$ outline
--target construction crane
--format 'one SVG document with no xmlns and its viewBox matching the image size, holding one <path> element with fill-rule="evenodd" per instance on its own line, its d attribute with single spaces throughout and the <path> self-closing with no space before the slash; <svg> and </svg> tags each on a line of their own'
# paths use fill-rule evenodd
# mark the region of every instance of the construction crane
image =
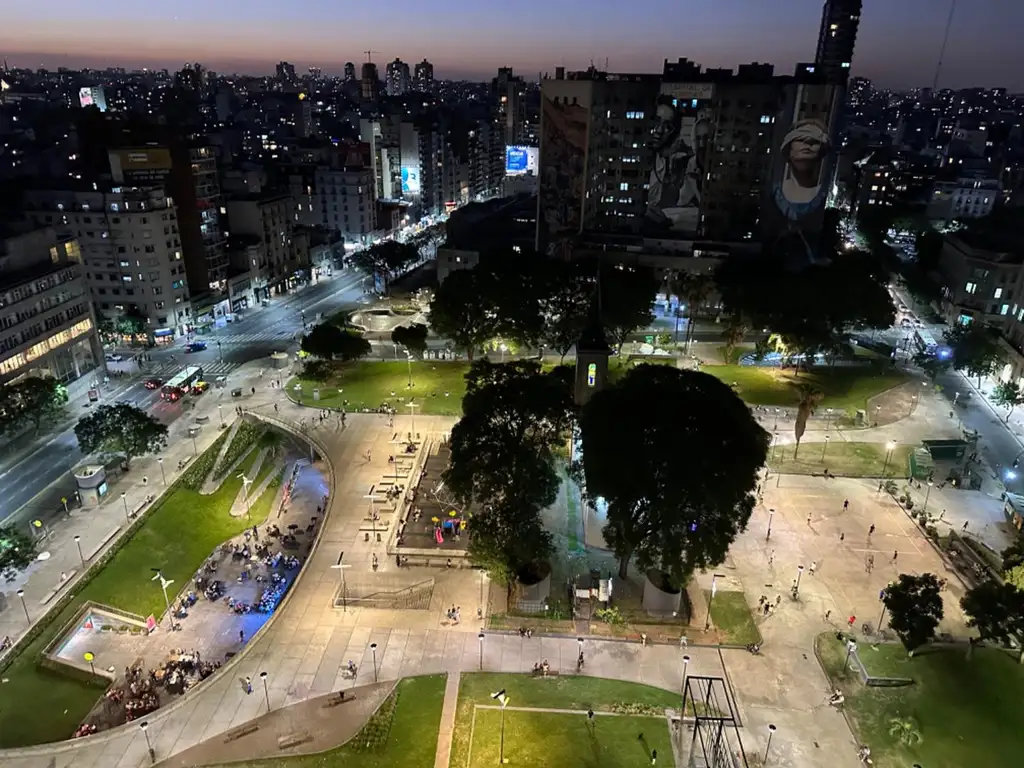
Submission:
<svg viewBox="0 0 1024 768">
<path fill-rule="evenodd" d="M 367 55 L 367 61 L 368 63 L 372 62 L 372 54 L 376 53 L 380 53 L 380 51 L 372 50 L 367 50 L 363 52 Z"/>
</svg>

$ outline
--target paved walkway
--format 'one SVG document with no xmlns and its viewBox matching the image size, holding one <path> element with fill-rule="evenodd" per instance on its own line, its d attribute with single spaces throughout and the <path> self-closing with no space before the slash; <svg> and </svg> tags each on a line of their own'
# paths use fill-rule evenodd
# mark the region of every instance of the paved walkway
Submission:
<svg viewBox="0 0 1024 768">
<path fill-rule="evenodd" d="M 440 727 L 439 728 L 436 754 L 434 768 L 449 768 L 452 743 L 456 722 L 457 708 L 461 673 L 457 671 L 447 676 Z"/>
</svg>

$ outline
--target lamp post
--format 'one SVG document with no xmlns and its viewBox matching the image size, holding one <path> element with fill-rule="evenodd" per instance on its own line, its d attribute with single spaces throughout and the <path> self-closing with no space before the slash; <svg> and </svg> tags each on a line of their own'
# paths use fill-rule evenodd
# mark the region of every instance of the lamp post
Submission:
<svg viewBox="0 0 1024 768">
<path fill-rule="evenodd" d="M 767 761 L 772 738 L 777 729 L 776 725 L 772 724 L 768 724 L 768 738 L 765 753 L 762 762 L 763 765 L 767 765 Z"/>
<path fill-rule="evenodd" d="M 412 356 L 410 352 L 406 350 L 407 365 L 408 373 L 408 381 L 407 386 L 410 391 L 413 387 L 413 384 L 411 376 L 411 368 Z"/>
<path fill-rule="evenodd" d="M 491 698 L 498 701 L 501 707 L 501 722 L 500 735 L 499 758 L 499 765 L 506 763 L 504 756 L 504 738 L 505 710 L 510 698 L 506 695 L 505 688 L 495 693 L 491 694 Z"/>
<path fill-rule="evenodd" d="M 830 438 L 830 437 L 827 433 L 825 436 L 821 458 L 822 463 L 824 461 L 826 452 Z"/>
<path fill-rule="evenodd" d="M 173 614 L 172 614 L 167 591 L 167 587 L 174 583 L 174 580 L 168 580 L 164 578 L 160 569 L 154 568 L 150 568 L 155 574 L 151 581 L 159 580 L 165 601 L 166 610 L 170 621 L 171 628 L 173 631 L 174 625 Z"/>
<path fill-rule="evenodd" d="M 261 671 L 259 674 L 264 686 L 267 711 L 269 713 L 271 708 L 270 707 L 268 686 L 267 682 L 268 674 L 266 671 Z"/>
<path fill-rule="evenodd" d="M 887 452 L 882 471 L 883 478 L 885 477 L 886 471 L 892 457 L 894 451 L 897 446 L 897 441 L 890 441 L 886 443 Z"/>
<path fill-rule="evenodd" d="M 155 753 L 148 735 L 148 721 L 142 721 L 139 726 L 145 737 L 147 748 L 151 763 L 155 763 Z"/>
<path fill-rule="evenodd" d="M 161 470 L 162 481 L 164 486 L 166 486 L 166 478 L 163 463 L 164 460 L 163 457 L 158 457 L 157 460 Z"/>
<path fill-rule="evenodd" d="M 222 429 L 225 425 L 223 417 L 222 405 L 218 403 L 218 410 L 220 421 L 220 422 Z"/>
<path fill-rule="evenodd" d="M 683 665 L 683 671 L 681 687 L 681 694 L 685 695 L 685 688 L 688 676 L 688 666 L 690 662 L 690 658 L 689 655 L 685 655 L 682 657 Z"/>
<path fill-rule="evenodd" d="M 373 540 L 375 543 L 377 537 L 376 528 L 376 513 L 374 507 L 374 496 L 375 484 L 370 486 L 368 492 L 362 497 L 368 501 L 368 513 L 371 523 Z M 397 483 L 397 468 L 396 470 L 396 485 Z M 397 464 L 397 459 L 395 463 Z"/>
<path fill-rule="evenodd" d="M 832 418 L 833 409 L 830 407 L 826 409 L 826 413 L 827 417 L 826 424 L 826 434 L 828 434 L 830 427 L 831 418 Z"/>
<path fill-rule="evenodd" d="M 20 600 L 26 617 L 26 621 L 31 625 L 31 621 L 27 607 L 24 597 L 25 593 L 23 589 L 19 589 L 16 593 Z"/>
<path fill-rule="evenodd" d="M 795 582 L 794 591 L 794 597 L 797 597 L 799 595 L 799 591 L 802 575 L 804 571 L 804 565 L 798 565 L 798 575 Z"/>
<path fill-rule="evenodd" d="M 479 670 L 482 671 L 483 661 L 483 650 L 485 634 L 481 631 L 478 635 L 479 645 Z"/>
<path fill-rule="evenodd" d="M 340 574 L 342 599 L 343 605 L 343 612 L 347 612 L 347 587 L 344 575 L 344 570 L 352 566 L 342 563 L 344 552 L 343 550 L 339 555 L 337 562 L 330 567 L 333 569 L 337 569 Z"/>
<path fill-rule="evenodd" d="M 126 498 L 126 493 L 121 491 L 120 496 L 123 503 L 126 519 L 126 523 L 130 525 L 130 517 L 127 503 Z"/>
<path fill-rule="evenodd" d="M 883 622 L 886 609 L 886 605 L 884 601 L 886 594 L 886 590 L 884 587 L 879 593 L 879 599 L 881 603 L 881 610 L 877 625 L 879 633 L 881 631 Z"/>
<path fill-rule="evenodd" d="M 926 498 L 922 510 L 922 515 L 926 512 L 930 496 L 930 492 L 933 485 L 933 481 L 929 479 L 928 484 L 928 488 L 926 492 Z"/>
<path fill-rule="evenodd" d="M 847 641 L 847 653 L 845 659 L 843 671 L 844 675 L 847 670 L 849 663 L 850 657 L 857 647 L 856 641 L 852 639 Z"/>
<path fill-rule="evenodd" d="M 194 456 L 198 456 L 198 450 L 196 440 L 196 430 L 190 428 L 189 435 L 192 440 L 194 448 Z"/>
<path fill-rule="evenodd" d="M 769 516 L 766 534 L 766 542 L 770 539 L 771 534 L 771 530 L 773 518 L 775 512 L 774 508 L 769 508 Z"/>
<path fill-rule="evenodd" d="M 416 433 L 415 432 L 415 409 L 420 407 L 418 403 L 410 402 L 405 405 L 410 409 L 411 422 L 410 423 L 410 435 L 414 437 Z"/>
<path fill-rule="evenodd" d="M 375 683 L 378 682 L 378 673 L 376 659 L 376 655 L 377 643 L 371 643 L 370 648 L 372 656 L 373 665 L 374 679 Z"/>
<path fill-rule="evenodd" d="M 243 487 L 243 494 L 246 505 L 246 512 L 247 520 L 250 520 L 250 506 L 249 489 L 254 480 L 246 477 L 244 473 L 241 473 L 237 476 L 242 479 Z"/>
<path fill-rule="evenodd" d="M 82 551 L 81 544 L 81 535 L 74 535 L 73 539 L 76 544 L 80 558 L 81 563 L 84 569 L 86 565 L 84 556 Z"/>
<path fill-rule="evenodd" d="M 713 601 L 717 591 L 717 578 L 725 576 L 721 574 L 713 574 L 712 582 L 705 626 L 705 631 L 710 630 L 711 616 L 711 609 Z"/>
</svg>

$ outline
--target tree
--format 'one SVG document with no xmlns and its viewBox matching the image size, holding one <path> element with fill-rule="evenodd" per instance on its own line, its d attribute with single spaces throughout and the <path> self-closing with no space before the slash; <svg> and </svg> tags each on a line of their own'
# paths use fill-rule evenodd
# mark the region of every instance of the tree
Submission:
<svg viewBox="0 0 1024 768">
<path fill-rule="evenodd" d="M 724 260 L 715 273 L 715 281 L 727 312 L 744 316 L 754 328 L 766 328 L 782 337 L 794 352 L 812 355 L 818 352 L 832 353 L 848 340 L 851 330 L 890 327 L 895 319 L 895 310 L 887 288 L 890 273 L 881 258 L 868 253 L 853 251 L 840 251 L 833 256 L 828 264 L 813 264 L 797 271 L 788 269 L 783 254 L 763 253 L 755 257 L 735 255 Z"/>
<path fill-rule="evenodd" d="M 889 613 L 889 624 L 903 642 L 912 657 L 916 649 L 931 640 L 943 616 L 943 606 L 940 581 L 934 574 L 926 573 L 920 575 L 900 574 L 899 579 L 884 590 L 883 602 Z"/>
<path fill-rule="evenodd" d="M 33 537 L 26 534 L 18 527 L 14 525 L 5 525 L 0 528 L 0 573 L 7 582 L 13 581 L 16 576 L 35 561 L 37 554 L 37 540 Z"/>
<path fill-rule="evenodd" d="M 165 425 L 142 410 L 128 404 L 102 405 L 91 414 L 79 420 L 74 429 L 82 453 L 87 455 L 99 452 L 124 455 L 126 466 L 135 457 L 158 452 L 167 444 L 168 429 Z"/>
<path fill-rule="evenodd" d="M 375 280 L 380 279 L 383 285 L 385 296 L 388 292 L 391 280 L 406 270 L 410 265 L 419 260 L 420 256 L 418 247 L 392 239 L 383 241 L 353 254 L 350 258 L 354 266 Z"/>
<path fill-rule="evenodd" d="M 688 347 L 693 339 L 693 331 L 696 324 L 696 315 L 706 301 L 713 287 L 713 281 L 710 275 L 682 272 L 675 275 L 671 282 L 671 291 L 678 297 L 684 299 L 688 307 L 687 317 L 688 321 L 684 342 Z"/>
<path fill-rule="evenodd" d="M 334 360 L 351 361 L 367 355 L 371 352 L 371 346 L 359 333 L 339 327 L 330 322 L 317 325 L 308 333 L 303 336 L 301 343 L 301 350 L 307 354 L 326 360 Z"/>
<path fill-rule="evenodd" d="M 1007 644 L 1011 638 L 1021 639 L 1024 635 L 1024 592 L 1012 584 L 1008 583 L 1000 584 L 994 581 L 986 580 L 968 591 L 960 602 L 961 608 L 968 619 L 967 626 L 976 628 L 982 639 Z M 1019 649 L 1018 662 L 1024 664 L 1024 645 Z M 968 650 L 968 656 L 973 648 L 972 643 Z"/>
<path fill-rule="evenodd" d="M 993 373 L 1003 361 L 1004 355 L 999 339 L 999 331 L 980 322 L 960 323 L 944 333 L 944 337 L 952 352 L 952 364 L 954 368 L 978 379 L 978 385 L 980 388 L 982 378 Z"/>
<path fill-rule="evenodd" d="M 928 378 L 934 381 L 943 373 L 951 367 L 953 361 L 947 356 L 942 356 L 924 351 L 914 355 L 913 360 L 915 364 L 919 366 Z"/>
<path fill-rule="evenodd" d="M 889 735 L 896 739 L 899 743 L 907 747 L 913 747 L 921 742 L 922 738 L 916 722 L 913 718 L 905 717 L 898 717 L 889 719 Z"/>
<path fill-rule="evenodd" d="M 794 424 L 795 447 L 794 452 L 794 462 L 797 457 L 801 441 L 806 429 L 807 422 L 810 417 L 823 397 L 822 393 L 812 387 L 804 385 L 799 387 L 798 391 L 800 396 L 796 418 Z"/>
<path fill-rule="evenodd" d="M 466 376 L 467 391 L 463 401 L 464 415 L 451 431 L 451 457 L 442 479 L 452 495 L 462 503 L 477 506 L 470 523 L 470 549 L 474 559 L 496 579 L 510 585 L 512 576 L 533 561 L 548 556 L 552 544 L 540 520 L 540 511 L 554 502 L 561 481 L 555 466 L 555 447 L 561 444 L 571 411 L 570 392 L 561 376 L 541 373 L 540 365 L 534 361 L 514 361 L 500 366 L 481 359 L 472 365 Z"/>
<path fill-rule="evenodd" d="M 995 388 L 993 394 L 993 398 L 997 405 L 1005 407 L 1009 409 L 1004 421 L 1008 424 L 1010 416 L 1016 406 L 1024 403 L 1024 393 L 1017 381 L 1007 380 L 1009 381 L 1000 381 Z"/>
<path fill-rule="evenodd" d="M 1004 571 L 1003 576 L 1005 582 L 1010 585 L 1019 590 L 1024 591 L 1024 565 L 1017 565 Z"/>
<path fill-rule="evenodd" d="M 31 422 L 37 433 L 43 423 L 54 420 L 63 414 L 68 400 L 68 394 L 66 388 L 54 378 L 30 376 L 0 388 L 0 432 L 12 432 L 18 430 L 24 423 Z"/>
<path fill-rule="evenodd" d="M 392 331 L 391 338 L 392 342 L 396 344 L 404 347 L 412 353 L 421 356 L 423 355 L 427 348 L 428 327 L 425 324 L 416 323 L 406 326 L 402 325 L 397 327 Z"/>
<path fill-rule="evenodd" d="M 617 384 L 593 395 L 580 415 L 583 475 L 588 499 L 608 502 L 608 521 L 603 534 L 619 561 L 619 576 L 625 578 L 632 557 L 641 569 L 659 568 L 681 587 L 695 570 L 720 564 L 737 534 L 745 528 L 754 504 L 758 472 L 766 460 L 769 438 L 746 406 L 727 385 L 707 374 L 651 365 L 633 367 Z"/>
<path fill-rule="evenodd" d="M 1002 564 L 1002 568 L 1004 572 L 1024 563 L 1024 538 L 1018 537 L 1006 548 L 1001 552 Z"/>
<path fill-rule="evenodd" d="M 496 308 L 483 289 L 488 281 L 484 273 L 472 269 L 455 271 L 442 282 L 435 293 L 430 305 L 430 328 L 438 335 L 451 340 L 459 347 L 466 351 L 469 361 L 473 360 L 474 351 L 486 341 L 496 335 L 498 325 Z"/>
<path fill-rule="evenodd" d="M 619 351 L 629 334 L 641 328 L 646 328 L 654 319 L 653 307 L 659 284 L 652 271 L 645 267 L 616 267 L 601 274 L 600 316 L 610 343 L 614 344 Z"/>
<path fill-rule="evenodd" d="M 731 315 L 724 328 L 723 334 L 725 357 L 725 363 L 731 363 L 735 349 L 742 343 L 750 329 L 749 326 L 741 316 Z"/>
<path fill-rule="evenodd" d="M 562 361 L 578 341 L 587 321 L 594 294 L 596 281 L 593 273 L 578 262 L 567 262 L 559 260 L 549 260 L 547 271 L 547 285 L 540 303 L 541 316 L 544 322 L 542 340 L 558 352 Z"/>
</svg>

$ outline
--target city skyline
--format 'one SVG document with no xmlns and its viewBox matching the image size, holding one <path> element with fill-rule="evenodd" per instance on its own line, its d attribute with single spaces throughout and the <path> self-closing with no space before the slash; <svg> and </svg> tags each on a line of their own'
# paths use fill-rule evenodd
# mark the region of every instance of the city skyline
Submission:
<svg viewBox="0 0 1024 768">
<path fill-rule="evenodd" d="M 509 34 L 507 15 L 481 9 L 465 0 L 449 0 L 435 13 L 421 20 L 422 9 L 405 0 L 381 8 L 344 10 L 319 0 L 295 0 L 284 19 L 278 6 L 262 0 L 239 7 L 223 2 L 212 8 L 191 0 L 169 9 L 140 8 L 120 0 L 107 4 L 105 18 L 63 0 L 56 0 L 45 8 L 24 6 L 11 13 L 0 36 L 0 54 L 13 66 L 33 68 L 126 66 L 177 69 L 186 61 L 198 61 L 217 71 L 259 75 L 272 73 L 276 61 L 290 60 L 300 71 L 315 65 L 328 74 L 340 74 L 345 61 L 365 62 L 367 48 L 380 67 L 397 57 L 411 63 L 427 58 L 434 64 L 437 78 L 479 80 L 491 77 L 499 66 L 511 66 L 529 79 L 562 65 L 571 70 L 595 66 L 621 72 L 659 72 L 664 59 L 688 58 L 708 67 L 731 67 L 752 61 L 771 62 L 779 73 L 788 73 L 796 62 L 813 60 L 822 0 L 792 0 L 782 9 L 736 0 L 715 3 L 705 0 L 684 8 L 669 0 L 647 0 L 640 6 L 611 7 L 597 16 L 583 0 L 552 0 L 523 10 L 521 35 Z M 906 0 L 898 4 L 865 0 L 852 73 L 896 89 L 931 86 L 949 6 L 932 0 Z M 981 0 L 957 10 L 938 86 L 956 88 L 982 86 L 1024 91 L 1024 55 L 1018 51 L 1011 33 L 1024 23 L 1024 7 L 1007 7 L 998 0 Z M 636 36 L 622 37 L 621 29 L 635 29 Z"/>
</svg>

